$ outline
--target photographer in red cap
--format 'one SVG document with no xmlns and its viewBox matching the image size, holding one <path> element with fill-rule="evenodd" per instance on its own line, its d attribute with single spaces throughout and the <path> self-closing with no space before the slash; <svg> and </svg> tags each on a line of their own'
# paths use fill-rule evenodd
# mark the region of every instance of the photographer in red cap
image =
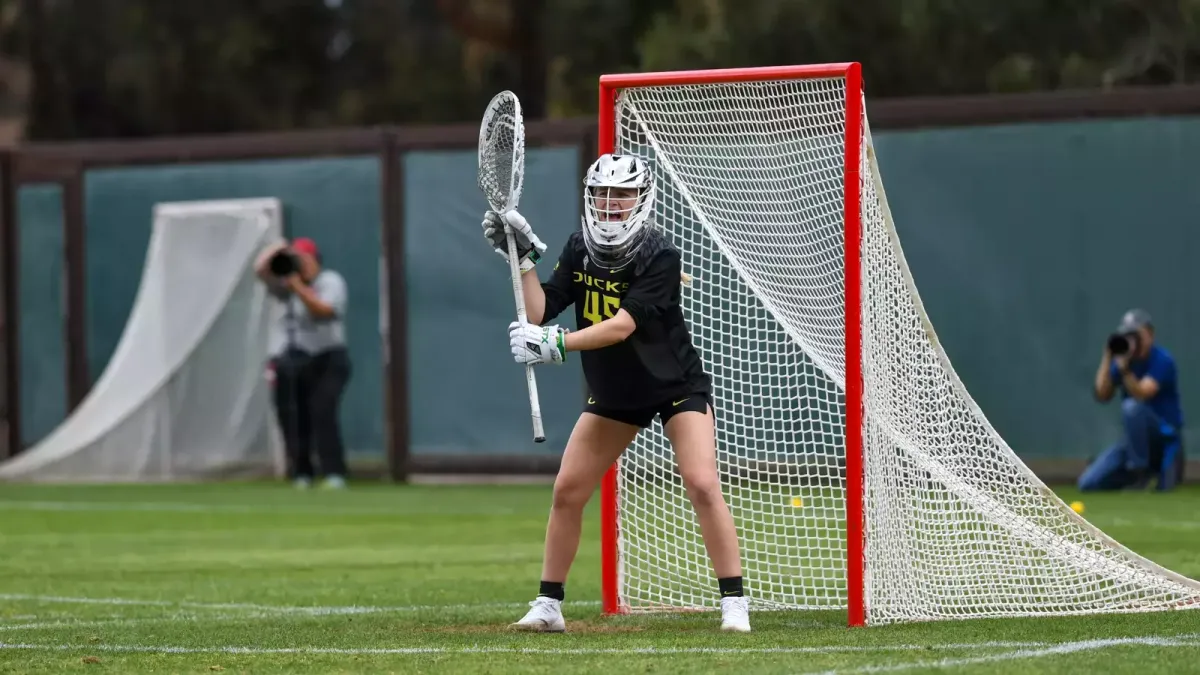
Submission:
<svg viewBox="0 0 1200 675">
<path fill-rule="evenodd" d="M 339 404 L 350 375 L 350 363 L 346 349 L 344 321 L 348 295 L 345 280 L 338 272 L 323 268 L 320 253 L 314 241 L 305 237 L 270 246 L 260 254 L 255 265 L 256 272 L 271 294 L 285 304 L 283 323 L 273 336 L 270 364 L 275 376 L 274 403 L 287 450 L 289 478 L 300 488 L 310 487 L 314 476 L 312 453 L 316 450 L 327 488 L 345 488 L 346 467 L 339 423 Z"/>
</svg>

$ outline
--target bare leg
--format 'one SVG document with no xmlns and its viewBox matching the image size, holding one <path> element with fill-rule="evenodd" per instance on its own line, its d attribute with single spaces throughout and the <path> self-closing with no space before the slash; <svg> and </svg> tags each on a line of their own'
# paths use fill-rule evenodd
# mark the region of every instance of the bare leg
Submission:
<svg viewBox="0 0 1200 675">
<path fill-rule="evenodd" d="M 710 406 L 706 414 L 688 411 L 677 414 L 668 421 L 665 431 L 672 444 L 681 476 L 699 523 L 703 539 L 717 578 L 738 577 L 742 575 L 738 537 L 732 516 L 722 494 L 716 462 L 714 417 Z"/>
<path fill-rule="evenodd" d="M 580 541 L 583 510 L 607 469 L 616 461 L 633 440 L 640 428 L 584 412 L 577 422 L 566 447 L 553 489 L 553 500 L 546 535 L 544 560 L 541 581 L 564 583 L 577 552 Z"/>
</svg>

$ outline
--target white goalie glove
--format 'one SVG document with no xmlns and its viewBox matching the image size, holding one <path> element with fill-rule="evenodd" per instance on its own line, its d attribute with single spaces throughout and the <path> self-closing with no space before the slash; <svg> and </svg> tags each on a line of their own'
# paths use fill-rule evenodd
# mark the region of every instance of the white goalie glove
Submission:
<svg viewBox="0 0 1200 675">
<path fill-rule="evenodd" d="M 507 240 L 504 225 L 505 221 L 512 228 L 519 258 L 519 270 L 523 273 L 534 267 L 548 247 L 536 236 L 527 220 L 517 210 L 509 210 L 502 215 L 490 210 L 485 213 L 482 224 L 484 235 L 496 252 L 508 262 L 508 251 Z"/>
<path fill-rule="evenodd" d="M 568 331 L 556 325 L 542 326 L 512 322 L 509 326 L 510 346 L 515 362 L 522 365 L 547 363 L 562 364 L 566 359 L 565 337 Z"/>
</svg>

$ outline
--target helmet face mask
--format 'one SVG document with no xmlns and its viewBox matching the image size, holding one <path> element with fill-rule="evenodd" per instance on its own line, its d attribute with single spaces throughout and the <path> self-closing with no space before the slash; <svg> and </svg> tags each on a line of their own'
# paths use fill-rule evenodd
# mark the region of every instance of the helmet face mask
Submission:
<svg viewBox="0 0 1200 675">
<path fill-rule="evenodd" d="M 596 220 L 602 223 L 622 223 L 628 220 L 637 208 L 642 192 L 639 188 L 628 188 L 597 186 L 588 188 L 588 196 L 593 206 Z"/>
<path fill-rule="evenodd" d="M 644 161 L 636 157 L 606 154 L 600 157 L 589 169 L 585 179 L 583 228 L 584 240 L 591 258 L 599 267 L 620 268 L 632 258 L 651 227 L 650 218 L 653 209 L 654 193 L 653 177 Z"/>
</svg>

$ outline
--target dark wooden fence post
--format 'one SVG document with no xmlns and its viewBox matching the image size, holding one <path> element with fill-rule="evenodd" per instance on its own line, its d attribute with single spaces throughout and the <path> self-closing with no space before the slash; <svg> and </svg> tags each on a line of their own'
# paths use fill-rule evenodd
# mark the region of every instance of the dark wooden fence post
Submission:
<svg viewBox="0 0 1200 675">
<path fill-rule="evenodd" d="M 0 152 L 0 288 L 0 339 L 4 343 L 0 347 L 0 375 L 3 379 L 3 386 L 0 390 L 0 422 L 5 429 L 0 438 L 0 459 L 12 457 L 22 451 L 20 391 L 19 268 L 20 259 L 17 221 L 15 164 L 13 151 Z"/>
<path fill-rule="evenodd" d="M 389 129 L 385 134 L 380 155 L 381 167 L 382 243 L 384 258 L 387 328 L 385 388 L 385 414 L 388 430 L 386 451 L 389 477 L 396 482 L 407 482 L 409 475 L 410 434 L 409 429 L 409 395 L 407 321 L 407 292 L 405 262 L 405 238 L 403 212 L 403 175 L 402 156 L 394 133 Z"/>
<path fill-rule="evenodd" d="M 87 310 L 86 237 L 84 207 L 83 166 L 76 166 L 72 174 L 64 180 L 62 197 L 63 203 L 64 257 L 66 304 L 65 330 L 67 411 L 68 415 L 77 408 L 87 395 L 91 385 L 88 360 L 86 314 Z"/>
</svg>

